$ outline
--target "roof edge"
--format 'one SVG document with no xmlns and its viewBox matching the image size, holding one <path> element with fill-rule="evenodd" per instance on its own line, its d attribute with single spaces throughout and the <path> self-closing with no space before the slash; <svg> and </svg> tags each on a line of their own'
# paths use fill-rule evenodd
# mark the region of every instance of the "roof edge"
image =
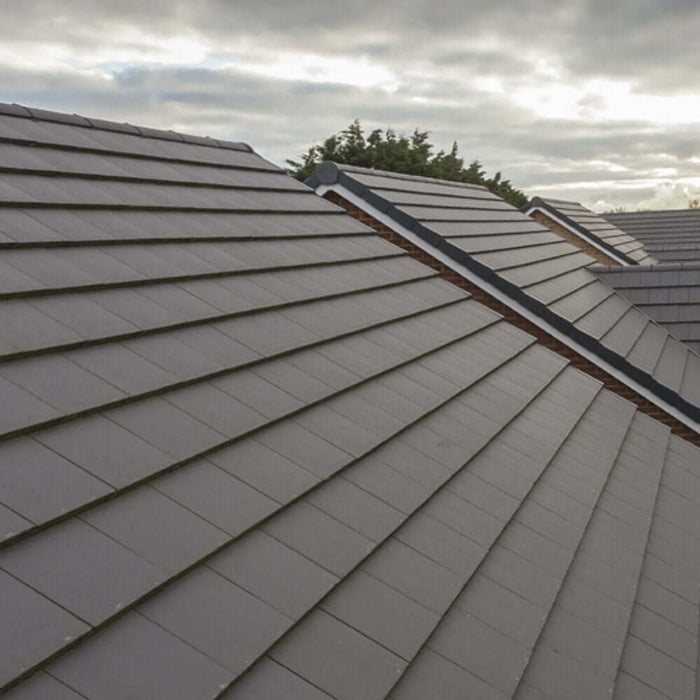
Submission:
<svg viewBox="0 0 700 700">
<path fill-rule="evenodd" d="M 244 151 L 254 153 L 254 149 L 246 143 L 204 137 L 168 130 L 164 130 L 105 120 L 97 118 L 90 118 L 75 114 L 63 113 L 15 104 L 0 103 L 0 115 L 5 115 L 74 126 L 79 126 L 101 130 L 135 135 L 143 137 L 231 150 Z"/>
</svg>

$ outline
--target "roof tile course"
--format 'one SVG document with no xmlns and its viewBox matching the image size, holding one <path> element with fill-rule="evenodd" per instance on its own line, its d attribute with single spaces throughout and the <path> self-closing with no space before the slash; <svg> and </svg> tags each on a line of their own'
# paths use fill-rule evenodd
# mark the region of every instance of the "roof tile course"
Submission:
<svg viewBox="0 0 700 700">
<path fill-rule="evenodd" d="M 0 106 L 0 166 L 4 182 L 36 199 L 0 198 L 0 324 L 0 391 L 4 391 L 0 451 L 0 586 L 4 622 L 0 627 L 0 685 L 9 697 L 168 698 L 439 698 L 558 697 L 616 686 L 620 698 L 641 684 L 680 699 L 693 684 L 698 604 L 694 532 L 699 524 L 698 450 L 509 323 L 258 157 L 246 147 Z M 589 263 L 546 241 L 541 229 L 526 261 L 511 257 L 516 240 L 494 237 L 495 267 L 527 270 L 539 261 L 578 272 Z M 454 222 L 464 217 L 461 188 L 422 180 L 421 207 L 456 206 Z M 519 215 L 479 188 L 468 187 L 468 200 L 486 231 L 499 210 L 518 225 Z M 367 185 L 387 185 L 411 203 L 413 181 L 367 174 Z M 668 654 L 667 677 L 644 665 L 658 653 Z M 614 331 L 609 313 L 587 318 L 603 334 Z M 664 376 L 679 378 L 663 340 Z"/>
</svg>

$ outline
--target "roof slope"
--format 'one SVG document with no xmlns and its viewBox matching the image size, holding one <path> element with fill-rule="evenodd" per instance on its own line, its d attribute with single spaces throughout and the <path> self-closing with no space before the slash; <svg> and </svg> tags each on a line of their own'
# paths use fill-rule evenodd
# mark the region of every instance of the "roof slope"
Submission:
<svg viewBox="0 0 700 700">
<path fill-rule="evenodd" d="M 639 308 L 696 352 L 700 354 L 700 260 L 695 262 L 671 263 L 650 266 L 621 268 L 601 267 L 592 268 L 598 276 L 625 296 Z"/>
<path fill-rule="evenodd" d="M 638 240 L 644 243 L 647 250 L 662 262 L 681 262 L 700 261 L 700 210 L 694 209 L 679 210 L 631 212 L 603 214 L 603 217 L 612 224 L 633 236 Z"/>
<path fill-rule="evenodd" d="M 66 125 L 61 115 L 13 116 L 0 115 L 2 269 L 0 387 L 3 410 L 0 440 L 0 682 L 11 698 L 347 698 L 580 697 L 640 698 L 642 693 L 689 699 L 695 690 L 700 563 L 694 534 L 700 522 L 699 451 L 476 301 L 243 147 L 199 145 L 122 132 L 116 125 Z"/>
<path fill-rule="evenodd" d="M 578 235 L 583 239 L 591 242 L 602 250 L 610 253 L 624 264 L 652 264 L 656 262 L 644 245 L 644 241 L 638 239 L 625 230 L 621 230 L 608 219 L 591 211 L 577 202 L 535 197 L 522 209 L 529 215 L 536 211 L 540 211 Z"/>
<path fill-rule="evenodd" d="M 697 422 L 700 416 L 700 358 L 588 269 L 595 262 L 591 257 L 484 189 L 478 186 L 378 171 L 324 162 L 309 182 L 320 193 L 333 189 L 382 220 L 421 241 L 459 265 L 482 286 L 488 286 L 535 317 L 548 328 L 566 337 L 673 406 Z"/>
</svg>

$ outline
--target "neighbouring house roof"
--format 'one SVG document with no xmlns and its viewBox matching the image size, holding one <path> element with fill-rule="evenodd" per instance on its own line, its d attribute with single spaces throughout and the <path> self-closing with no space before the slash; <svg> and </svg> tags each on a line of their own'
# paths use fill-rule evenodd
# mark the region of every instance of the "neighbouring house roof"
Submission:
<svg viewBox="0 0 700 700">
<path fill-rule="evenodd" d="M 508 305 L 530 315 L 540 328 L 553 333 L 581 351 L 589 353 L 592 361 L 621 373 L 625 380 L 650 392 L 655 398 L 677 408 L 696 425 L 700 416 L 700 358 L 592 272 L 593 258 L 483 188 L 477 186 L 377 171 L 325 162 L 308 182 L 322 194 L 333 190 L 378 220 L 430 250 L 444 256 L 448 264 L 455 265 L 481 288 L 490 290 Z"/>
<path fill-rule="evenodd" d="M 325 698 L 592 698 L 693 697 L 696 687 L 700 508 L 699 449 L 425 265 L 242 146 L 0 105 L 0 687 L 13 699 L 132 698 L 320 699 Z M 579 262 L 578 253 L 552 257 L 550 244 L 539 235 L 544 264 Z M 506 227 L 532 225 L 502 212 Z"/>
<path fill-rule="evenodd" d="M 697 353 L 700 353 L 700 260 L 694 262 L 670 263 L 648 266 L 619 268 L 605 267 L 592 268 L 598 276 L 630 300 L 638 308 L 662 325 Z"/>
<path fill-rule="evenodd" d="M 612 224 L 628 233 L 645 244 L 646 249 L 661 262 L 683 262 L 700 261 L 700 210 L 696 209 L 613 213 L 603 214 L 604 218 Z"/>
<path fill-rule="evenodd" d="M 563 227 L 581 240 L 610 257 L 609 261 L 599 260 L 605 264 L 630 265 L 639 264 L 652 264 L 656 262 L 642 240 L 637 238 L 629 231 L 623 230 L 602 215 L 597 214 L 577 202 L 535 197 L 522 208 L 524 212 L 550 228 Z"/>
</svg>

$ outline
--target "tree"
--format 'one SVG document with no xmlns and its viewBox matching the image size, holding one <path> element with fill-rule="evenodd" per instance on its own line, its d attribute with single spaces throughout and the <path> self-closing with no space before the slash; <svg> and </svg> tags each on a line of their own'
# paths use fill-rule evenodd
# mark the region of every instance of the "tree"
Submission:
<svg viewBox="0 0 700 700">
<path fill-rule="evenodd" d="M 429 141 L 429 132 L 416 129 L 410 137 L 403 135 L 398 136 L 391 128 L 373 130 L 366 138 L 360 122 L 357 118 L 344 130 L 328 138 L 321 144 L 314 144 L 297 160 L 287 159 L 287 171 L 298 180 L 304 181 L 313 173 L 317 164 L 325 160 L 344 164 L 481 185 L 516 207 L 521 207 L 528 201 L 524 193 L 512 186 L 509 180 L 503 178 L 500 172 L 489 178 L 477 159 L 465 167 L 462 158 L 458 154 L 458 145 L 455 141 L 449 153 L 441 151 L 431 156 L 434 147 Z"/>
</svg>

